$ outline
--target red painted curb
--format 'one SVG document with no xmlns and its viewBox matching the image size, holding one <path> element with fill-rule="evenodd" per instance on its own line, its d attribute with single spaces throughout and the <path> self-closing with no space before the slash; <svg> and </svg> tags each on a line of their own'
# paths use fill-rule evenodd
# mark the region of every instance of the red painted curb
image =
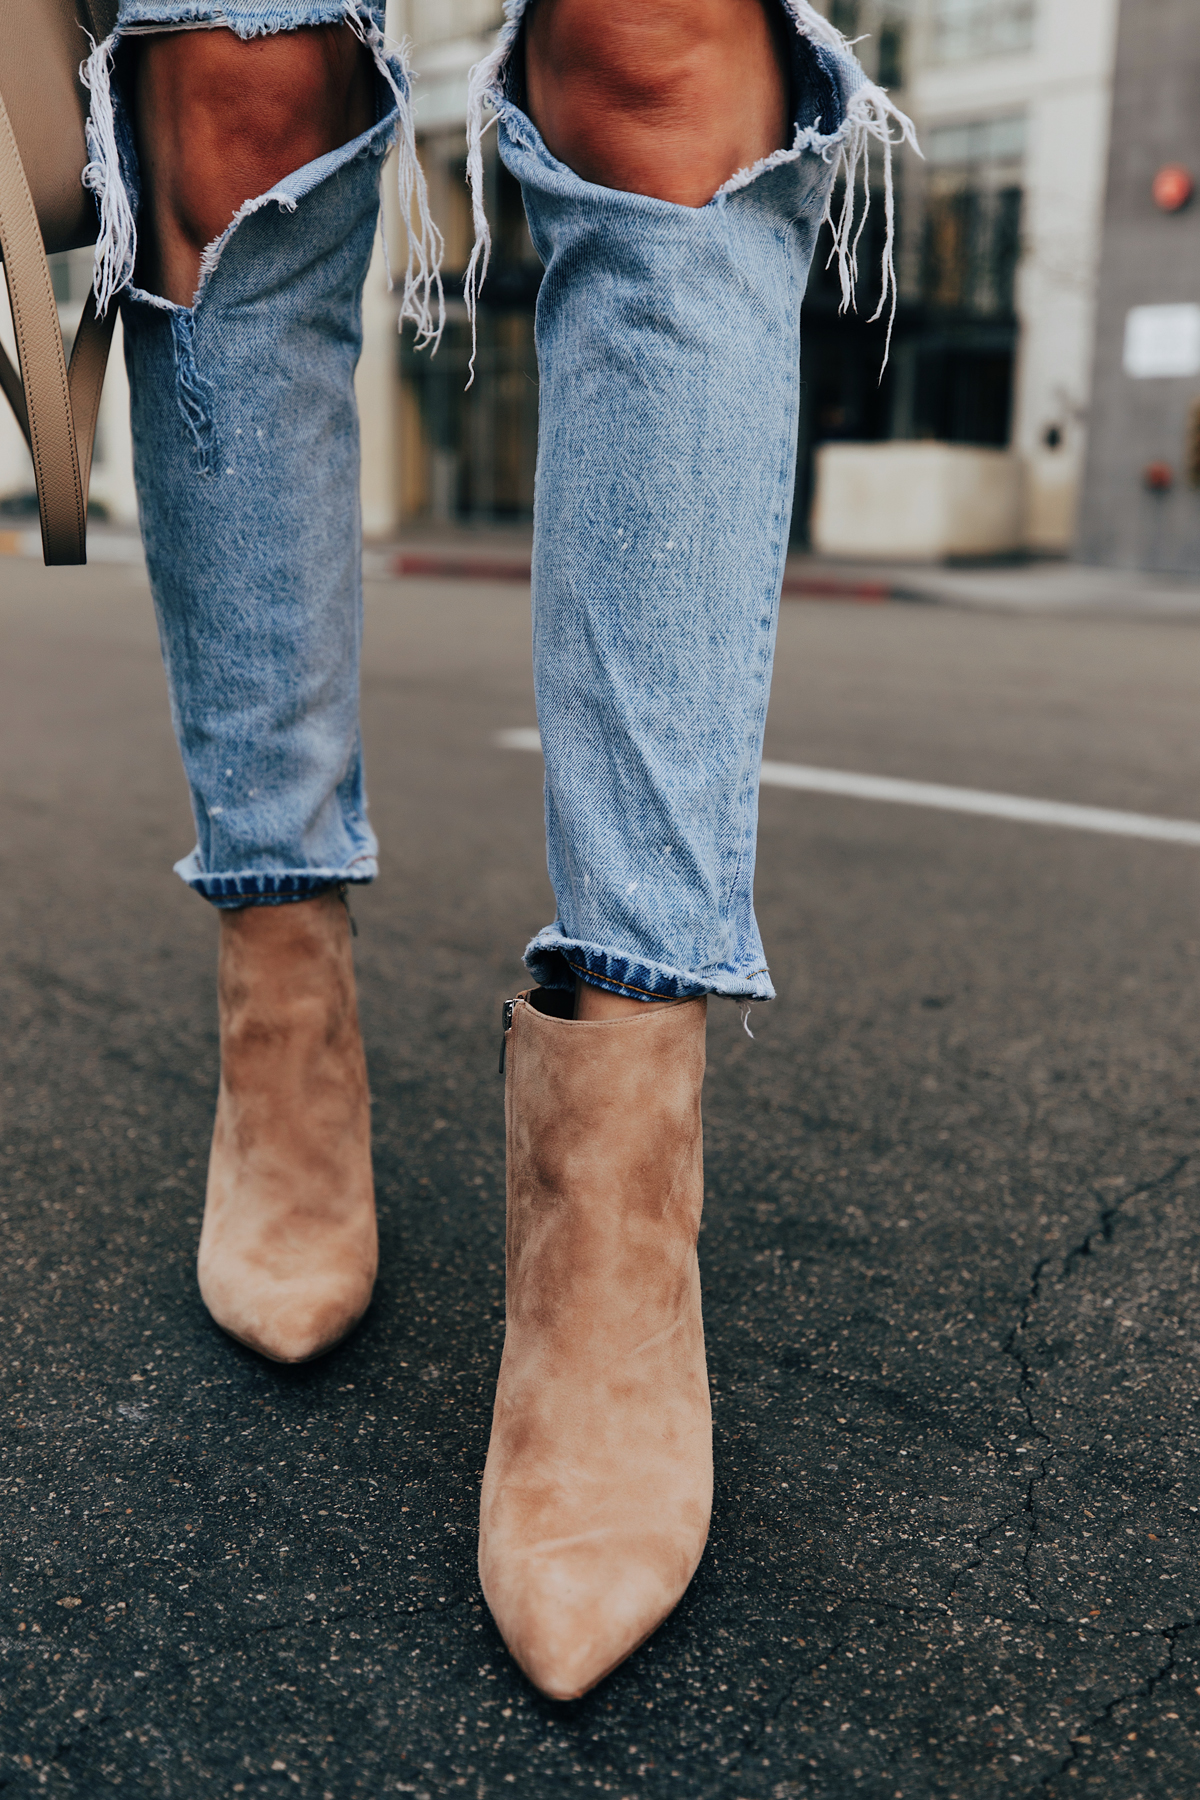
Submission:
<svg viewBox="0 0 1200 1800">
<path fill-rule="evenodd" d="M 391 572 L 398 576 L 422 576 L 452 579 L 504 580 L 527 582 L 531 579 L 531 568 L 529 560 L 523 561 L 442 555 L 435 553 L 400 553 L 391 562 Z"/>
<path fill-rule="evenodd" d="M 531 563 L 526 559 L 494 558 L 433 552 L 401 552 L 394 557 L 389 567 L 395 576 L 472 580 L 529 582 L 531 578 Z M 894 598 L 892 588 L 885 581 L 857 581 L 830 576 L 784 574 L 781 593 L 788 598 L 836 600 L 865 604 L 885 604 Z"/>
<path fill-rule="evenodd" d="M 844 600 L 862 604 L 878 604 L 890 601 L 893 597 L 892 588 L 885 582 L 858 582 L 830 577 L 785 574 L 782 585 L 783 597 Z"/>
</svg>

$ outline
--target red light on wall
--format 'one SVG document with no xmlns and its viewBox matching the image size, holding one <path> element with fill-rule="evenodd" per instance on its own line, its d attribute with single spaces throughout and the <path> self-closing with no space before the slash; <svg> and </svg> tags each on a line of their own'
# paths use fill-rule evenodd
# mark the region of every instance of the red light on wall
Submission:
<svg viewBox="0 0 1200 1800">
<path fill-rule="evenodd" d="M 1146 489 L 1153 493 L 1166 493 L 1172 489 L 1174 482 L 1174 472 L 1170 465 L 1161 461 L 1155 461 L 1146 466 L 1143 472 L 1143 481 Z"/>
<path fill-rule="evenodd" d="M 1163 211 L 1176 212 L 1186 206 L 1193 196 L 1194 181 L 1189 171 L 1180 164 L 1168 164 L 1161 168 L 1155 176 L 1152 186 L 1152 193 L 1155 204 Z"/>
</svg>

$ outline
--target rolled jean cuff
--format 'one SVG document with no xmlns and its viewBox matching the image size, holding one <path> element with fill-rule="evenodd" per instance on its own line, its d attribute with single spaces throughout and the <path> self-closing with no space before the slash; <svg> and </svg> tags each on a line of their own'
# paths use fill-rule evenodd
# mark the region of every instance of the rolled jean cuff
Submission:
<svg viewBox="0 0 1200 1800">
<path fill-rule="evenodd" d="M 188 886 L 219 909 L 238 909 L 250 906 L 287 904 L 310 899 L 332 887 L 373 882 L 379 868 L 374 856 L 360 856 L 345 868 L 311 869 L 266 872 L 206 874 L 199 869 L 198 853 L 194 852 L 175 865 L 175 871 Z"/>
<path fill-rule="evenodd" d="M 709 994 L 748 1000 L 768 1000 L 776 997 L 767 967 L 760 964 L 743 971 L 732 967 L 680 970 L 615 953 L 565 936 L 556 926 L 541 931 L 525 950 L 524 962 L 531 975 L 544 987 L 562 989 L 573 987 L 577 977 L 600 989 L 649 1002 L 696 998 Z"/>
</svg>

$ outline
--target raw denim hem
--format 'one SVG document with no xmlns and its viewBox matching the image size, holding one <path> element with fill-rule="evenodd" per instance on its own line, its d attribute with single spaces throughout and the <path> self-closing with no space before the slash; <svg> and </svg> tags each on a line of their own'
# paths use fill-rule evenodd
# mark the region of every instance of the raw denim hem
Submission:
<svg viewBox="0 0 1200 1800">
<path fill-rule="evenodd" d="M 607 951 L 566 938 L 554 931 L 543 931 L 528 945 L 523 958 L 528 971 L 544 988 L 571 989 L 577 977 L 600 989 L 649 1002 L 697 998 L 709 994 L 759 1002 L 776 998 L 768 970 L 764 965 L 744 972 L 725 967 L 686 972 Z"/>
<path fill-rule="evenodd" d="M 122 35 L 192 29 L 227 29 L 244 39 L 277 34 L 303 28 L 339 23 L 346 17 L 345 0 L 293 0 L 293 4 L 278 4 L 269 0 L 183 0 L 121 0 L 118 28 Z M 374 3 L 369 9 L 382 28 L 383 5 Z"/>
<path fill-rule="evenodd" d="M 359 859 L 350 868 L 294 871 L 271 873 L 201 875 L 189 872 L 190 857 L 175 865 L 175 870 L 189 887 L 219 909 L 237 909 L 249 906 L 286 904 L 312 898 L 332 887 L 353 884 L 368 884 L 376 878 L 378 871 L 377 861 L 372 857 Z"/>
</svg>

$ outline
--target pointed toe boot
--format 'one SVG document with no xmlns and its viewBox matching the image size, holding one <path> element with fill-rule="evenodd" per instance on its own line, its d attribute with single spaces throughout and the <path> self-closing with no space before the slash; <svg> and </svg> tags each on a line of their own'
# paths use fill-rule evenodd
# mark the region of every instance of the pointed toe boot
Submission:
<svg viewBox="0 0 1200 1800">
<path fill-rule="evenodd" d="M 538 989 L 514 1002 L 506 1038 L 508 1187 L 506 1335 L 481 1498 L 480 1573 L 485 1598 L 512 1654 L 532 1682 L 550 1697 L 566 1701 L 584 1694 L 635 1650 L 675 1607 L 698 1565 L 708 1534 L 712 1488 L 712 1442 L 697 1255 L 703 1188 L 700 1098 L 704 1069 L 705 1000 L 646 1004 L 644 1016 L 580 1023 L 567 1016 L 571 997 Z"/>
<path fill-rule="evenodd" d="M 198 1260 L 201 1295 L 215 1321 L 234 1338 L 273 1361 L 289 1363 L 308 1361 L 330 1349 L 357 1323 L 369 1304 L 377 1266 L 377 1239 L 370 1148 L 369 1096 L 358 1019 L 347 911 L 336 895 L 326 894 L 308 902 L 222 914 L 218 984 L 221 1034 L 221 1078 Z"/>
</svg>

